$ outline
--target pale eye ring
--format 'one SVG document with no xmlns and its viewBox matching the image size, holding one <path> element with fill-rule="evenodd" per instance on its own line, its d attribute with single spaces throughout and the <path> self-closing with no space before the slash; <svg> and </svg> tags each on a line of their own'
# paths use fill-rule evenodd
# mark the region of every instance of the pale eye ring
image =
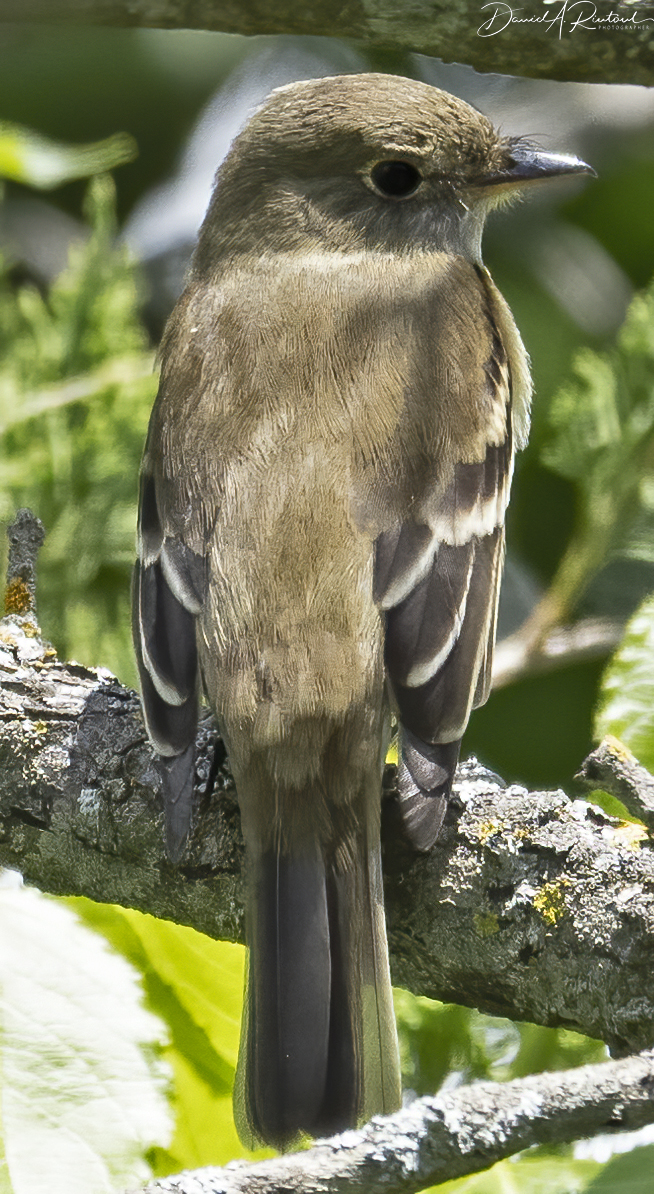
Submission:
<svg viewBox="0 0 654 1194">
<path fill-rule="evenodd" d="M 386 160 L 376 164 L 372 169 L 370 174 L 371 180 L 377 191 L 388 198 L 397 199 L 406 198 L 414 194 L 423 180 L 419 170 L 409 162 L 401 160 Z"/>
</svg>

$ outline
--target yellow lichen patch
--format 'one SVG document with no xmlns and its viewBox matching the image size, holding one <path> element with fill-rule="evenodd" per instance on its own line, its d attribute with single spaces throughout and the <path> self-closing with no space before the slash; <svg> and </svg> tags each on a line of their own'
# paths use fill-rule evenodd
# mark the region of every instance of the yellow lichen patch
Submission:
<svg viewBox="0 0 654 1194">
<path fill-rule="evenodd" d="M 24 580 L 19 577 L 15 577 L 7 586 L 5 592 L 5 613 L 22 615 L 28 613 L 32 607 L 32 597 L 29 589 Z"/>
<path fill-rule="evenodd" d="M 566 910 L 565 897 L 562 889 L 569 884 L 569 880 L 564 877 L 557 881 L 545 883 L 533 898 L 534 906 L 541 914 L 547 923 L 554 924 L 563 916 Z"/>
<path fill-rule="evenodd" d="M 619 760 L 626 763 L 635 760 L 635 757 L 626 745 L 619 739 L 609 734 L 602 739 L 601 747 L 603 747 Z"/>
<path fill-rule="evenodd" d="M 385 761 L 387 765 L 397 765 L 399 760 L 398 747 L 398 742 L 397 737 L 394 737 L 389 745 Z"/>
<path fill-rule="evenodd" d="M 41 660 L 35 661 L 34 666 L 37 668 L 41 668 L 45 667 L 57 659 L 57 653 L 54 647 L 50 644 L 44 647 L 43 655 Z"/>
<path fill-rule="evenodd" d="M 611 836 L 616 846 L 636 850 L 640 849 L 642 842 L 648 839 L 649 836 L 647 828 L 641 823 L 623 820 L 611 832 Z"/>
<path fill-rule="evenodd" d="M 496 934 L 499 930 L 499 923 L 497 915 L 493 913 L 488 912 L 486 913 L 478 913 L 474 915 L 474 922 L 475 928 L 478 934 L 483 937 L 488 937 Z"/>
<path fill-rule="evenodd" d="M 483 845 L 492 837 L 503 830 L 503 824 L 499 821 L 488 821 L 481 824 L 478 830 L 478 837 L 481 844 Z"/>
</svg>

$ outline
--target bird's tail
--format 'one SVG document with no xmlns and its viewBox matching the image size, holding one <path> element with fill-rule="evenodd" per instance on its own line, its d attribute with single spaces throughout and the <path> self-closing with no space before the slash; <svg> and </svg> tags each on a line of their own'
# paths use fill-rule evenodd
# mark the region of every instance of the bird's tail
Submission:
<svg viewBox="0 0 654 1194">
<path fill-rule="evenodd" d="M 277 848 L 248 858 L 249 874 L 249 969 L 235 1095 L 235 1115 L 241 1139 L 252 1147 L 263 1142 L 281 1148 L 289 1146 L 302 1132 L 321 1137 L 364 1122 L 375 1114 L 397 1110 L 401 1097 L 398 1049 L 391 990 L 383 905 L 379 835 L 370 846 L 366 832 L 359 831 L 355 848 L 330 857 L 320 848 L 301 858 Z"/>
</svg>

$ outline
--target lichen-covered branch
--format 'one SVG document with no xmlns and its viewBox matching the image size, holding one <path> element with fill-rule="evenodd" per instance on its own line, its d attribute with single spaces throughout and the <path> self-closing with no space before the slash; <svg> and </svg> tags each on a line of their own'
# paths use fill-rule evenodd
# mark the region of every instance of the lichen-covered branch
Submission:
<svg viewBox="0 0 654 1194">
<path fill-rule="evenodd" d="M 654 1044 L 654 857 L 641 826 L 620 823 L 582 801 L 572 801 L 561 792 L 530 792 L 516 785 L 509 787 L 474 763 L 463 766 L 442 837 L 430 855 L 417 855 L 403 846 L 395 824 L 392 790 L 385 804 L 385 872 L 393 981 L 418 993 L 541 1024 L 564 1025 L 603 1039 L 624 1052 Z M 189 925 L 213 936 L 239 941 L 242 933 L 241 841 L 236 799 L 223 748 L 210 721 L 204 722 L 199 735 L 194 829 L 180 865 L 174 868 L 165 856 L 158 763 L 146 739 L 137 696 L 105 672 L 62 663 L 40 638 L 33 617 L 13 615 L 0 622 L 0 864 L 20 870 L 28 881 L 51 893 L 83 895 L 136 908 Z"/>
<path fill-rule="evenodd" d="M 654 828 L 654 777 L 640 764 L 623 743 L 609 735 L 602 742 L 599 747 L 590 754 L 575 777 L 589 789 L 600 789 L 614 796 L 622 802 L 630 813 L 644 822 L 651 833 Z"/>
<path fill-rule="evenodd" d="M 654 45 L 654 9 L 642 0 L 619 0 L 614 5 L 604 0 L 565 0 L 546 6 L 538 0 L 519 5 L 497 0 L 413 0 L 399 4 L 396 0 L 308 0 L 301 5 L 282 0 L 273 5 L 256 0 L 92 0 L 2 0 L 0 20 L 8 22 L 77 23 L 131 27 L 204 29 L 232 33 L 318 35 L 355 39 L 375 48 L 421 52 L 444 60 L 468 63 L 480 71 L 587 82 L 652 84 L 652 52 Z"/>
<path fill-rule="evenodd" d="M 481 1170 L 499 1160 L 535 1144 L 562 1143 L 604 1131 L 637 1128 L 654 1121 L 654 1053 L 650 1051 L 625 1060 L 584 1067 L 561 1073 L 547 1073 L 502 1084 L 485 1082 L 419 1100 L 392 1117 L 375 1119 L 363 1129 L 317 1143 L 311 1150 L 252 1164 L 235 1162 L 222 1169 L 210 1167 L 154 1182 L 142 1194 L 311 1194 L 357 1194 L 409 1194 L 434 1184 Z"/>
</svg>

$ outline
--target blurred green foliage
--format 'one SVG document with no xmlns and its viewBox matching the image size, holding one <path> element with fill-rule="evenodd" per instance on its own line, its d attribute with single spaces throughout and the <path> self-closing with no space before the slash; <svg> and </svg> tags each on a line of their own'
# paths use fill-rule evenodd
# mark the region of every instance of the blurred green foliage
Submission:
<svg viewBox="0 0 654 1194">
<path fill-rule="evenodd" d="M 107 666 L 128 682 L 135 682 L 129 614 L 129 578 L 134 556 L 135 501 L 138 469 L 156 382 L 138 314 L 140 297 L 137 269 L 126 247 L 115 244 L 115 190 L 111 178 L 104 174 L 90 181 L 84 207 L 91 235 L 72 250 L 69 266 L 44 296 L 33 285 L 13 289 L 6 267 L 0 275 L 0 425 L 4 430 L 0 444 L 0 518 L 9 523 L 16 509 L 26 505 L 39 512 L 47 528 L 47 540 L 39 561 L 39 611 L 44 627 L 62 656 Z M 80 398 L 79 375 L 85 375 Z"/>
<path fill-rule="evenodd" d="M 0 30 L 0 113 L 3 119 L 34 128 L 51 137 L 64 141 L 97 140 L 114 134 L 117 129 L 126 129 L 138 143 L 140 156 L 121 171 L 118 210 L 122 218 L 145 188 L 173 168 L 179 149 L 204 102 L 246 52 L 249 43 L 247 38 L 180 31 L 100 28 L 70 25 L 66 27 L 4 26 Z M 56 202 L 78 215 L 82 184 L 72 182 L 57 193 Z"/>
<path fill-rule="evenodd" d="M 593 235 L 622 267 L 636 287 L 646 287 L 654 272 L 654 223 L 651 218 L 651 206 L 654 187 L 654 160 L 651 125 L 646 124 L 639 129 L 627 131 L 612 144 L 610 156 L 605 153 L 594 163 L 600 176 L 600 185 L 586 188 L 565 207 L 568 217 Z"/>
<path fill-rule="evenodd" d="M 587 1194 L 650 1194 L 654 1169 L 654 1144 L 636 1149 L 625 1155 L 619 1155 L 612 1159 L 595 1177 L 587 1188 Z"/>
<path fill-rule="evenodd" d="M 606 353 L 583 349 L 573 359 L 572 378 L 558 389 L 549 410 L 553 436 L 543 455 L 544 464 L 576 485 L 576 524 L 552 585 L 558 606 L 555 612 L 557 622 L 568 616 L 595 574 L 615 556 L 654 561 L 654 284 L 634 297 L 614 347 Z"/>
<path fill-rule="evenodd" d="M 443 1004 L 396 988 L 395 1008 L 400 1034 L 403 1086 L 418 1095 L 433 1093 L 454 1073 L 458 1081 L 467 1083 L 483 1079 L 503 1081 L 550 1069 L 561 1069 L 605 1059 L 606 1050 L 602 1043 L 564 1029 L 548 1029 L 528 1024 L 516 1024 L 506 1019 L 483 1015 L 473 1009 Z"/>
</svg>

